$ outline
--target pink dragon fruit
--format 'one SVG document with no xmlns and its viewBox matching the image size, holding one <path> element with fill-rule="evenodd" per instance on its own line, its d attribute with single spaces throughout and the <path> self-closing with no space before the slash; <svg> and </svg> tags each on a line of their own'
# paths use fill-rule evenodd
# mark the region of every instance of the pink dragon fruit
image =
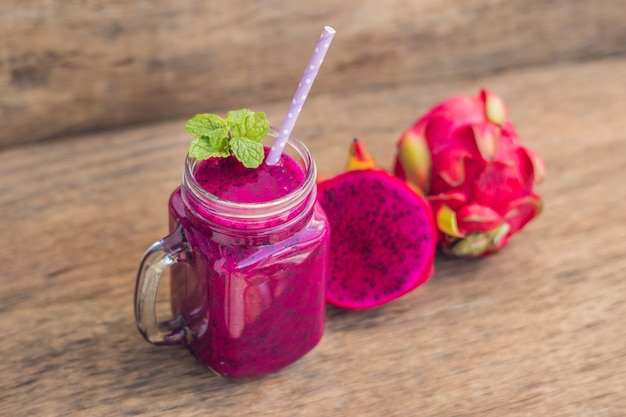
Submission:
<svg viewBox="0 0 626 417">
<path fill-rule="evenodd" d="M 436 231 L 428 202 L 414 191 L 403 181 L 383 170 L 375 168 L 373 161 L 361 143 L 355 139 L 350 150 L 350 156 L 346 167 L 347 171 L 318 183 L 318 200 L 328 216 L 331 228 L 331 249 L 330 254 L 331 276 L 327 284 L 326 298 L 328 302 L 336 306 L 349 309 L 367 309 L 385 304 L 411 291 L 431 277 L 436 245 Z"/>
<path fill-rule="evenodd" d="M 542 211 L 541 197 L 533 191 L 534 184 L 541 181 L 545 174 L 545 166 L 538 155 L 520 143 L 517 133 L 507 114 L 507 110 L 502 99 L 484 88 L 476 97 L 460 96 L 450 98 L 435 106 L 404 133 L 398 143 L 394 171 L 395 175 L 409 182 L 430 201 L 438 230 L 438 243 L 444 252 L 458 257 L 472 257 L 488 255 L 502 249 L 511 237 Z"/>
</svg>

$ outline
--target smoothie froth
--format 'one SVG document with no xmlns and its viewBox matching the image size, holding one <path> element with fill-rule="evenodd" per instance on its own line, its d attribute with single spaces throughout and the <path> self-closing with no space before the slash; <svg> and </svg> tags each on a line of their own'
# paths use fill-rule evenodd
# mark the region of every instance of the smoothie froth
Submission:
<svg viewBox="0 0 626 417">
<path fill-rule="evenodd" d="M 291 192 L 304 181 L 304 172 L 293 159 L 282 155 L 278 164 L 271 166 L 264 164 L 254 169 L 247 168 L 233 156 L 225 158 L 213 158 L 200 162 L 195 171 L 195 176 L 198 183 L 209 193 L 227 201 L 245 203 L 258 203 L 273 200 L 286 195 Z"/>
</svg>

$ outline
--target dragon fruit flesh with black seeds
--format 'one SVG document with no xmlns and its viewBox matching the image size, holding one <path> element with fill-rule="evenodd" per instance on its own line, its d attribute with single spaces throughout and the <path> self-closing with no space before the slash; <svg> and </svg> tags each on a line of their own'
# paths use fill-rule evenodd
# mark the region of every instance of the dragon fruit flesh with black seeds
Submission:
<svg viewBox="0 0 626 417">
<path fill-rule="evenodd" d="M 361 143 L 356 140 L 352 144 L 346 172 L 318 183 L 318 200 L 326 212 L 331 228 L 331 251 L 330 255 L 331 275 L 327 285 L 327 301 L 336 306 L 349 309 L 367 309 L 385 304 L 411 291 L 431 277 L 436 244 L 436 232 L 428 202 L 421 196 L 413 191 L 406 183 L 385 171 L 374 167 L 374 163 Z"/>
</svg>

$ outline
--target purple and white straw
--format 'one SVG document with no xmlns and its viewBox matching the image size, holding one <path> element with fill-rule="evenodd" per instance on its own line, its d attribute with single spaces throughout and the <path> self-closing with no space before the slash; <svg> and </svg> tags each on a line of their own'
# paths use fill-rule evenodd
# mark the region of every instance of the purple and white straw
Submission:
<svg viewBox="0 0 626 417">
<path fill-rule="evenodd" d="M 331 26 L 325 26 L 307 66 L 290 105 L 287 114 L 282 123 L 277 137 L 274 142 L 265 163 L 269 165 L 273 165 L 277 164 L 288 140 L 292 132 L 298 117 L 304 104 L 321 65 L 336 32 Z"/>
</svg>

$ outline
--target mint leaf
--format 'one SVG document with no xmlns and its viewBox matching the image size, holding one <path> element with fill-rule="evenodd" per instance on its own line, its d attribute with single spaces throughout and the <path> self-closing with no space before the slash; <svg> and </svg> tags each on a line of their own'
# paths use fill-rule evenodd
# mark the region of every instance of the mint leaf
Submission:
<svg viewBox="0 0 626 417">
<path fill-rule="evenodd" d="M 257 168 L 262 163 L 264 156 L 264 149 L 260 142 L 245 138 L 233 138 L 230 142 L 230 148 L 237 159 L 247 168 Z"/>
<path fill-rule="evenodd" d="M 199 160 L 205 160 L 214 157 L 226 157 L 230 155 L 227 145 L 227 139 L 225 138 L 216 141 L 212 140 L 207 137 L 200 137 L 191 142 L 188 152 L 190 157 Z"/>
<path fill-rule="evenodd" d="M 188 133 L 195 137 L 210 136 L 214 131 L 224 129 L 224 136 L 228 135 L 228 126 L 225 120 L 219 116 L 214 114 L 208 114 L 198 114 L 186 122 L 185 129 Z"/>
<path fill-rule="evenodd" d="M 217 115 L 211 114 L 198 114 L 185 123 L 185 130 L 195 138 L 189 146 L 189 156 L 198 160 L 203 160 L 215 157 L 227 157 L 232 154 L 245 166 L 249 168 L 256 168 L 261 164 L 264 158 L 264 149 L 261 143 L 268 133 L 270 125 L 264 112 L 254 112 L 248 109 L 229 111 L 225 119 Z"/>
<path fill-rule="evenodd" d="M 229 112 L 225 121 L 231 126 L 231 134 L 233 138 L 245 138 L 255 141 L 259 143 L 263 141 L 269 132 L 269 124 L 265 112 L 253 112 L 247 109 L 243 109 L 241 110 Z"/>
<path fill-rule="evenodd" d="M 244 119 L 255 113 L 250 110 L 244 108 L 244 109 L 229 111 L 227 114 L 225 121 L 228 125 L 233 126 L 242 123 Z"/>
</svg>

